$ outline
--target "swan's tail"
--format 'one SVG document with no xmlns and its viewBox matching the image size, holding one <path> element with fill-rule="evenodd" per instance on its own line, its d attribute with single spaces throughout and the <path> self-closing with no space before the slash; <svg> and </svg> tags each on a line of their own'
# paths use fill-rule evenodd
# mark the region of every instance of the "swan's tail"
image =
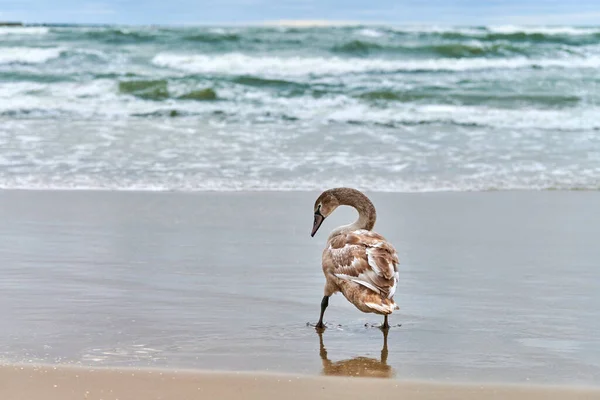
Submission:
<svg viewBox="0 0 600 400">
<path fill-rule="evenodd" d="M 365 305 L 370 308 L 379 313 L 387 315 L 393 313 L 393 311 L 399 309 L 399 306 L 391 299 L 383 298 L 380 303 L 376 302 L 366 302 Z"/>
</svg>

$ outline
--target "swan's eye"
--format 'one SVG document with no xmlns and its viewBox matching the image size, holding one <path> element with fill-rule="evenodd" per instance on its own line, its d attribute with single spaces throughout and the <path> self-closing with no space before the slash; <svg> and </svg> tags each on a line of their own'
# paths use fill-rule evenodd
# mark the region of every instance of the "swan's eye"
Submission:
<svg viewBox="0 0 600 400">
<path fill-rule="evenodd" d="M 320 203 L 319 203 L 316 208 L 315 213 L 316 214 L 321 215 L 321 210 L 320 212 L 322 204 Z"/>
</svg>

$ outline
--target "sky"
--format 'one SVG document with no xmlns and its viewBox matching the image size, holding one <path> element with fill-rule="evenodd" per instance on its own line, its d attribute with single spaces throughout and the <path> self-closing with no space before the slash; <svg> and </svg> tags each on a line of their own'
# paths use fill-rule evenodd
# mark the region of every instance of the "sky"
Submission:
<svg viewBox="0 0 600 400">
<path fill-rule="evenodd" d="M 591 25 L 600 24 L 600 0 L 455 0 L 212 0 L 137 0 L 0 0 L 0 21 L 19 21 L 27 23 L 75 23 L 144 25 L 153 24 L 168 25 L 233 24 L 256 23 L 267 21 L 290 20 L 319 20 L 401 24 L 474 25 Z"/>
</svg>

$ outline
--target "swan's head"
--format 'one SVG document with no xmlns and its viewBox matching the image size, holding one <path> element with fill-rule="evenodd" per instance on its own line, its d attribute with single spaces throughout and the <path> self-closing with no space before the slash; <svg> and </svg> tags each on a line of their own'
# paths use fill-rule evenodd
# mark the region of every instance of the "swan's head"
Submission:
<svg viewBox="0 0 600 400">
<path fill-rule="evenodd" d="M 319 229 L 325 218 L 329 216 L 340 204 L 338 199 L 335 194 L 334 190 L 329 189 L 325 191 L 319 196 L 315 202 L 314 207 L 314 219 L 311 237 L 313 237 Z"/>
</svg>

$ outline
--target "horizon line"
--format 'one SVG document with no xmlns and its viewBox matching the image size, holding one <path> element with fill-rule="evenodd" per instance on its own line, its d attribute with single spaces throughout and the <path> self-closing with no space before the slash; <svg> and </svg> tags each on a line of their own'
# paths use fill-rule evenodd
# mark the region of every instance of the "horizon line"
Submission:
<svg viewBox="0 0 600 400">
<path fill-rule="evenodd" d="M 454 24 L 439 22 L 426 22 L 398 23 L 382 21 L 336 20 L 292 19 L 277 19 L 273 20 L 249 21 L 227 22 L 210 22 L 206 21 L 171 23 L 164 24 L 158 23 L 114 23 L 109 22 L 103 23 L 52 22 L 0 21 L 0 27 L 17 28 L 31 26 L 134 26 L 142 27 L 147 26 L 159 26 L 184 27 L 203 26 L 224 27 L 228 26 L 245 27 L 257 27 L 255 26 L 298 28 L 331 27 L 370 26 L 379 26 L 414 27 L 425 26 L 430 27 L 434 26 L 445 27 L 468 28 L 485 27 L 504 27 L 508 26 L 529 27 L 571 27 L 586 28 L 600 27 L 600 24 L 593 25 L 589 24 Z"/>
</svg>

